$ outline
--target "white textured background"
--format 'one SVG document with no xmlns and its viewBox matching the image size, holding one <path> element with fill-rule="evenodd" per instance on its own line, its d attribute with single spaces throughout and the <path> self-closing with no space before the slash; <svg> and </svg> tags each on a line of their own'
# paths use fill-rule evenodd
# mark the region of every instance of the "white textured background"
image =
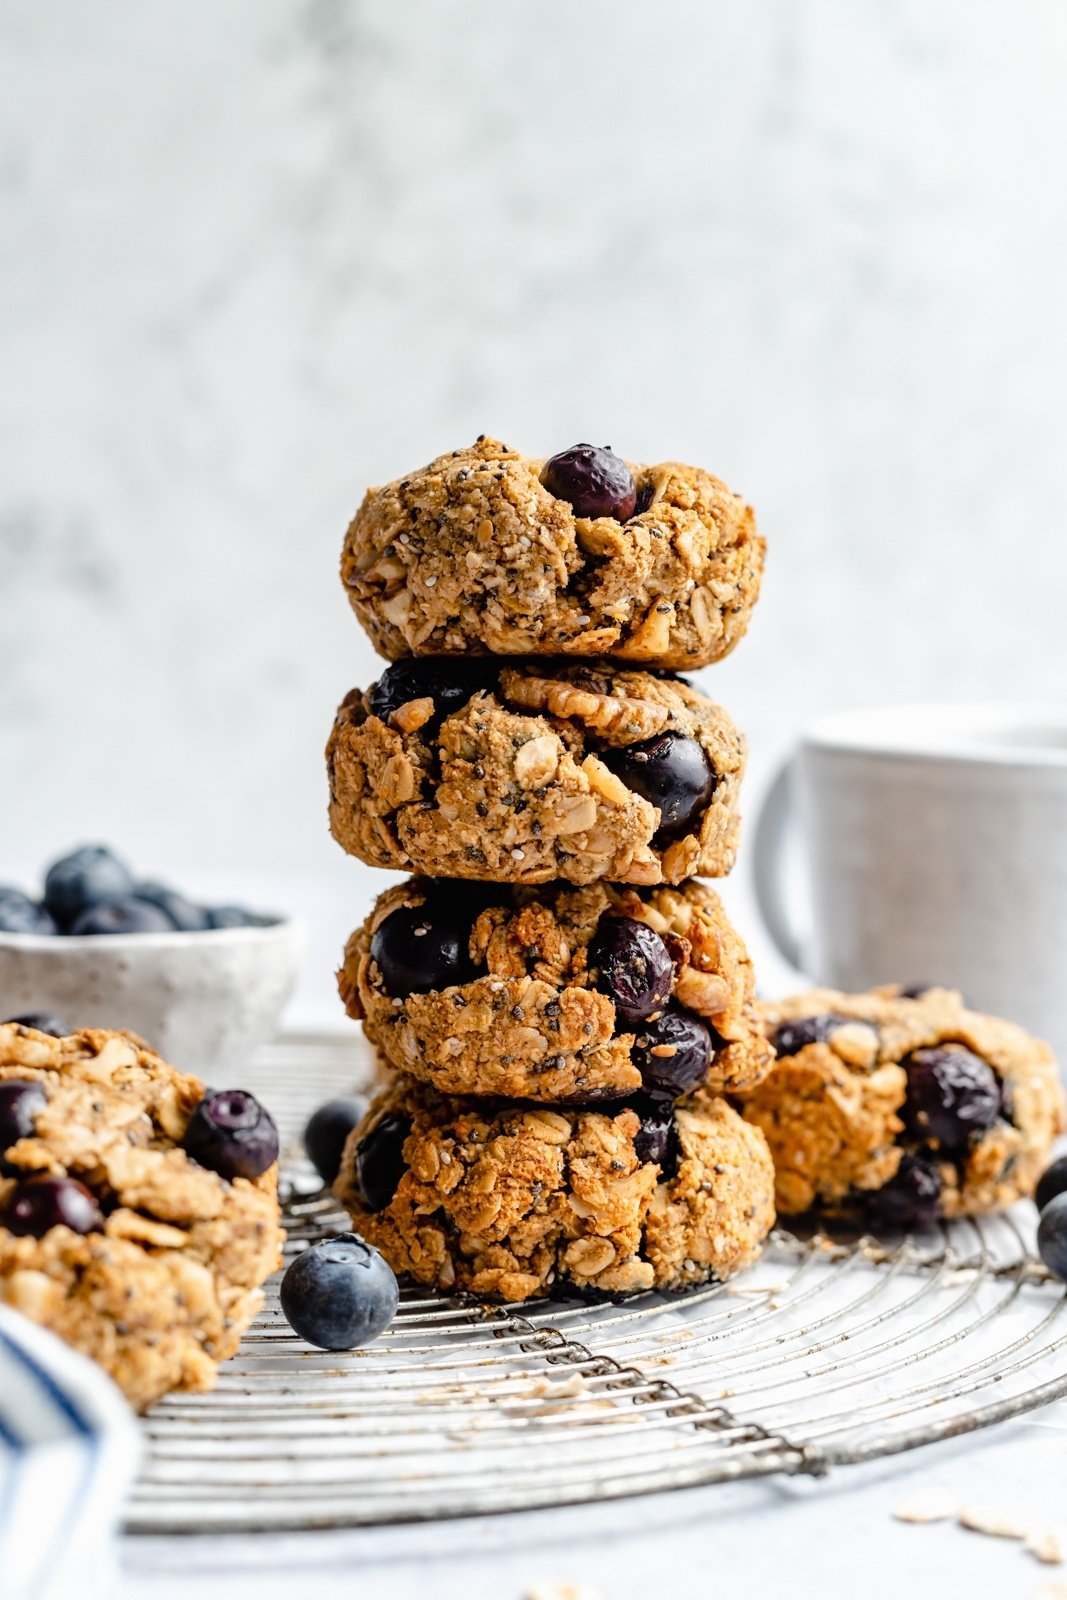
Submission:
<svg viewBox="0 0 1067 1600">
<path fill-rule="evenodd" d="M 488 430 L 535 454 L 590 437 L 645 460 L 674 456 L 708 465 L 752 499 L 771 547 L 766 594 L 747 644 L 706 679 L 748 731 L 762 766 L 816 710 L 909 697 L 1062 693 L 1067 682 L 1067 202 L 1067 14 L 1060 0 L 952 0 L 855 6 L 851 1 L 519 0 L 493 8 L 467 0 L 229 0 L 223 7 L 142 0 L 1 0 L 0 42 L 0 877 L 28 876 L 42 858 L 86 835 L 113 839 L 149 870 L 178 872 L 215 891 L 276 876 L 299 898 L 366 896 L 370 881 L 327 840 L 321 750 L 336 699 L 374 667 L 335 578 L 341 532 L 363 488 Z"/>
</svg>

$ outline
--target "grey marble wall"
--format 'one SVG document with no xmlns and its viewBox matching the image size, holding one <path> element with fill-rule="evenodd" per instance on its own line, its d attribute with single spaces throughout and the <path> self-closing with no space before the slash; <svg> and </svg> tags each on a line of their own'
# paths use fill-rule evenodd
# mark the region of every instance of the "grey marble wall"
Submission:
<svg viewBox="0 0 1067 1600">
<path fill-rule="evenodd" d="M 1067 12 L 1059 0 L 764 0 L 518 0 L 492 8 L 466 0 L 229 0 L 224 6 L 147 0 L 2 0 L 0 15 L 0 871 L 6 877 L 82 834 L 111 836 L 158 870 L 352 874 L 326 838 L 321 750 L 337 697 L 374 669 L 334 575 L 341 532 L 363 488 L 487 429 L 535 453 L 588 437 L 650 461 L 669 454 L 707 464 L 752 498 L 772 548 L 765 599 L 747 645 L 707 677 L 767 759 L 806 718 L 827 707 L 907 698 L 1063 694 L 1067 685 L 1067 204 Z"/>
</svg>

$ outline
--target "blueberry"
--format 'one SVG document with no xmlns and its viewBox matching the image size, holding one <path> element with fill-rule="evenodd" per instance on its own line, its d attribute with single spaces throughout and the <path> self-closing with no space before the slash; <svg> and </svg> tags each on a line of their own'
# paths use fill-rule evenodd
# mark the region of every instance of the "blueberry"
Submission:
<svg viewBox="0 0 1067 1600">
<path fill-rule="evenodd" d="M 499 681 L 499 668 L 490 661 L 466 660 L 455 658 L 419 658 L 399 661 L 388 666 L 369 692 L 370 712 L 386 723 L 393 711 L 413 700 L 431 698 L 434 704 L 434 716 L 419 730 L 425 735 L 433 733 L 442 720 L 461 708 L 478 692 L 495 688 Z"/>
<path fill-rule="evenodd" d="M 83 846 L 53 864 L 48 870 L 45 880 L 44 903 L 61 928 L 68 929 L 88 907 L 122 900 L 133 893 L 134 883 L 129 870 L 110 850 L 102 846 Z"/>
<path fill-rule="evenodd" d="M 19 890 L 12 887 L 0 886 L 0 932 L 9 933 L 43 935 L 54 935 L 59 931 L 55 921 L 44 905 L 39 905 Z"/>
<path fill-rule="evenodd" d="M 783 1058 L 795 1055 L 810 1044 L 827 1042 L 838 1028 L 849 1024 L 851 1019 L 830 1013 L 783 1022 L 773 1036 L 772 1042 L 777 1056 Z"/>
<path fill-rule="evenodd" d="M 1067 1191 L 1067 1153 L 1053 1161 L 1044 1172 L 1036 1187 L 1035 1202 L 1039 1210 L 1043 1210 L 1057 1195 Z"/>
<path fill-rule="evenodd" d="M 420 906 L 401 906 L 384 919 L 372 936 L 370 952 L 379 969 L 386 992 L 393 997 L 429 992 L 468 982 L 476 973 L 469 954 L 471 921 L 467 904 L 450 905 L 435 895 Z"/>
<path fill-rule="evenodd" d="M 717 780 L 703 749 L 696 740 L 673 732 L 667 732 L 648 740 L 618 748 L 607 748 L 599 752 L 600 758 L 628 787 L 660 810 L 660 821 L 654 842 L 658 844 L 669 842 L 688 834 L 715 792 Z"/>
<path fill-rule="evenodd" d="M 304 1130 L 304 1145 L 308 1156 L 325 1185 L 331 1185 L 338 1175 L 344 1148 L 348 1135 L 366 1113 L 367 1101 L 359 1098 L 337 1098 L 324 1103 L 313 1113 Z"/>
<path fill-rule="evenodd" d="M 895 1176 L 879 1190 L 871 1193 L 867 1200 L 868 1208 L 873 1220 L 886 1226 L 906 1228 L 932 1225 L 940 1216 L 941 1178 L 936 1168 L 921 1156 L 904 1153 Z"/>
<path fill-rule="evenodd" d="M 71 936 L 95 936 L 167 933 L 175 931 L 171 919 L 157 906 L 130 895 L 118 900 L 91 905 L 84 910 L 67 929 Z"/>
<path fill-rule="evenodd" d="M 696 1015 L 678 1008 L 665 1010 L 658 1019 L 648 1022 L 637 1035 L 632 1052 L 634 1063 L 639 1068 L 646 1090 L 660 1092 L 672 1098 L 688 1093 L 703 1081 L 714 1056 L 715 1046 L 711 1028 Z"/>
<path fill-rule="evenodd" d="M 277 919 L 257 913 L 239 905 L 229 904 L 206 909 L 207 925 L 212 929 L 230 929 L 250 927 L 262 927 L 274 925 Z"/>
<path fill-rule="evenodd" d="M 1001 1094 L 998 1079 L 988 1063 L 961 1046 L 948 1045 L 916 1050 L 902 1063 L 907 1073 L 907 1091 L 902 1114 L 907 1127 L 919 1138 L 935 1138 L 946 1151 L 961 1152 L 974 1137 L 982 1134 L 997 1121 L 1001 1113 Z"/>
<path fill-rule="evenodd" d="M 552 496 L 569 503 L 576 516 L 586 518 L 611 517 L 621 521 L 627 521 L 635 512 L 637 497 L 635 480 L 627 464 L 609 449 L 583 444 L 578 444 L 550 458 L 542 469 L 539 480 Z"/>
<path fill-rule="evenodd" d="M 0 1081 L 0 1172 L 9 1176 L 14 1175 L 17 1169 L 4 1161 L 4 1153 L 20 1140 L 32 1136 L 37 1115 L 47 1102 L 47 1097 L 41 1083 L 35 1080 L 8 1079 Z"/>
<path fill-rule="evenodd" d="M 399 1305 L 397 1278 L 380 1254 L 351 1232 L 312 1245 L 292 1261 L 281 1282 L 280 1295 L 281 1307 L 294 1332 L 309 1343 L 326 1350 L 350 1350 L 372 1341 L 390 1325 Z"/>
<path fill-rule="evenodd" d="M 13 1234 L 42 1238 L 52 1227 L 63 1225 L 81 1235 L 101 1230 L 105 1221 L 94 1195 L 83 1184 L 71 1178 L 36 1176 L 19 1181 L 9 1195 L 0 1216 L 0 1224 Z"/>
<path fill-rule="evenodd" d="M 1056 1277 L 1067 1282 L 1067 1194 L 1060 1193 L 1050 1200 L 1041 1213 L 1037 1235 L 1038 1251 L 1043 1262 Z"/>
<path fill-rule="evenodd" d="M 641 921 L 625 916 L 606 916 L 601 918 L 589 947 L 588 959 L 599 989 L 610 997 L 620 1018 L 627 1023 L 637 1022 L 664 1008 L 673 987 L 674 965 L 665 943 L 656 931 Z"/>
<path fill-rule="evenodd" d="M 403 1146 L 413 1126 L 410 1117 L 397 1113 L 387 1113 L 376 1122 L 358 1143 L 356 1154 L 356 1171 L 360 1189 L 367 1208 L 373 1212 L 381 1211 L 391 1202 L 405 1170 Z"/>
<path fill-rule="evenodd" d="M 228 1179 L 240 1178 L 253 1179 L 265 1172 L 278 1158 L 279 1140 L 276 1126 L 268 1111 L 251 1094 L 241 1090 L 208 1090 L 190 1118 L 182 1143 L 188 1154 L 201 1165 Z"/>
<path fill-rule="evenodd" d="M 634 1138 L 635 1151 L 640 1161 L 659 1164 L 661 1180 L 666 1181 L 676 1176 L 681 1152 L 672 1100 L 669 1096 L 657 1094 L 643 1094 L 635 1097 L 629 1104 L 641 1120 L 641 1126 Z"/>
<path fill-rule="evenodd" d="M 46 1013 L 29 1013 L 8 1019 L 9 1023 L 32 1029 L 38 1032 L 61 1038 L 67 1037 L 75 1031 L 66 1021 L 52 1014 Z"/>
<path fill-rule="evenodd" d="M 164 912 L 177 931 L 202 931 L 211 926 L 209 914 L 205 908 L 195 905 L 179 893 L 158 882 L 148 881 L 137 884 L 134 892 L 137 899 L 152 904 Z"/>
</svg>

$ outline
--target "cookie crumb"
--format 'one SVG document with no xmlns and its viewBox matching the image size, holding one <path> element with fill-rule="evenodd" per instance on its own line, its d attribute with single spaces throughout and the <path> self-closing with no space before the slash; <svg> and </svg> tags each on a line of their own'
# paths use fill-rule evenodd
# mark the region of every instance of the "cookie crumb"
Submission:
<svg viewBox="0 0 1067 1600">
<path fill-rule="evenodd" d="M 896 1521 L 912 1524 L 926 1524 L 948 1520 L 956 1514 L 956 1502 L 945 1491 L 937 1489 L 926 1489 L 913 1494 L 894 1508 L 891 1514 Z"/>
<path fill-rule="evenodd" d="M 1027 1528 L 1009 1515 L 990 1507 L 960 1508 L 957 1514 L 958 1523 L 965 1529 L 993 1537 L 1015 1540 L 1024 1540 L 1027 1536 Z"/>
<path fill-rule="evenodd" d="M 523 1600 L 603 1600 L 602 1593 L 587 1586 L 564 1583 L 551 1582 L 534 1584 L 525 1592 Z"/>
<path fill-rule="evenodd" d="M 1063 1564 L 1064 1558 L 1062 1546 L 1055 1533 L 1047 1530 L 1042 1532 L 1031 1532 L 1025 1540 L 1024 1549 L 1042 1563 L 1052 1565 Z"/>
</svg>

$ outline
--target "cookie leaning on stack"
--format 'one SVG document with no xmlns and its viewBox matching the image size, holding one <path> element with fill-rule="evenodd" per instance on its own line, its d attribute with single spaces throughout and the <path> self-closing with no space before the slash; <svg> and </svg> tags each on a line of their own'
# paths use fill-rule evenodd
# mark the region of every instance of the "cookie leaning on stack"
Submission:
<svg viewBox="0 0 1067 1600">
<path fill-rule="evenodd" d="M 757 1086 L 739 1091 L 739 1109 L 766 1134 L 776 1166 L 778 1206 L 787 1215 L 818 1207 L 827 1212 L 864 1214 L 876 1225 L 920 1227 L 941 1219 L 993 1213 L 1032 1193 L 1065 1122 L 1064 1092 L 1050 1047 L 1012 1022 L 970 1011 L 957 991 L 934 987 L 904 992 L 895 986 L 853 996 L 819 988 L 761 1008 L 778 1056 L 773 1072 Z"/>
<path fill-rule="evenodd" d="M 720 1096 L 756 1087 L 773 1062 L 756 1010 L 750 962 L 718 899 L 693 876 L 725 876 L 735 860 L 744 741 L 726 714 L 676 673 L 723 657 L 741 638 L 758 593 L 764 550 L 749 509 L 720 482 L 695 467 L 637 467 L 584 444 L 542 463 L 485 438 L 367 496 L 346 537 L 341 573 L 355 611 L 392 666 L 342 702 L 327 749 L 331 831 L 341 847 L 371 864 L 419 874 L 383 896 L 349 941 L 338 980 L 343 1000 L 380 1052 L 390 1080 L 348 1142 L 336 1188 L 358 1227 L 397 1271 L 434 1286 L 518 1301 L 543 1292 L 616 1296 L 726 1277 L 755 1256 L 773 1221 L 773 1171 L 766 1143 Z"/>
</svg>

